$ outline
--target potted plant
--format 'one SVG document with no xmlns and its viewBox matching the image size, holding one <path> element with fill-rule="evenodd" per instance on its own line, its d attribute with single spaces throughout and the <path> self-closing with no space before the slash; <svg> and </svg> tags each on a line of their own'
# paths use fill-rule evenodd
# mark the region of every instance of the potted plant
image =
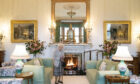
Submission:
<svg viewBox="0 0 140 84">
<path fill-rule="evenodd" d="M 37 54 L 42 54 L 43 50 L 46 49 L 44 45 L 44 41 L 36 40 L 32 41 L 30 41 L 24 44 L 26 45 L 26 50 L 29 51 L 29 52 L 31 55 L 32 53 L 35 58 Z"/>
<path fill-rule="evenodd" d="M 103 48 L 103 55 L 106 56 L 107 59 L 109 59 L 112 55 L 116 53 L 118 42 L 119 41 L 106 41 L 106 39 L 103 45 L 101 45 L 99 46 Z"/>
</svg>

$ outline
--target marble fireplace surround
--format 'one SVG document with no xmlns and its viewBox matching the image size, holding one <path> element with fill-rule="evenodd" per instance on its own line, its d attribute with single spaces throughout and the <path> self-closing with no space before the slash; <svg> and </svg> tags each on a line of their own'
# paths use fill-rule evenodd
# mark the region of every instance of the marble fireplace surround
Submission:
<svg viewBox="0 0 140 84">
<path fill-rule="evenodd" d="M 71 54 L 77 56 L 78 56 L 78 65 L 79 69 L 80 69 L 84 70 L 85 68 L 85 60 L 84 51 L 90 49 L 91 47 L 91 45 L 89 44 L 64 44 L 64 53 L 67 54 Z M 57 48 L 58 44 L 51 44 L 50 47 L 51 49 L 55 50 Z"/>
</svg>

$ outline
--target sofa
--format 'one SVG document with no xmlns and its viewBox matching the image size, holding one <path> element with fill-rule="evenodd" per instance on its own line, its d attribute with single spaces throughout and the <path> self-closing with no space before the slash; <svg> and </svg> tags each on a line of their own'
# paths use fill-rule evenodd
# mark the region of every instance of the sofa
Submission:
<svg viewBox="0 0 140 84">
<path fill-rule="evenodd" d="M 106 60 L 92 61 L 87 61 L 86 64 L 86 75 L 89 82 L 89 84 L 105 84 L 105 80 L 104 76 L 108 74 L 120 74 L 118 68 L 118 62 L 116 62 L 108 60 L 104 59 Z M 101 64 L 103 61 L 106 63 L 106 69 L 104 70 L 99 70 L 99 68 Z M 129 75 L 129 71 L 128 68 L 125 74 L 125 75 Z"/>
<path fill-rule="evenodd" d="M 36 59 L 34 59 L 25 63 L 24 66 L 22 73 L 23 72 L 33 72 L 34 73 L 33 80 L 33 84 L 51 84 L 51 80 L 53 76 L 53 60 L 51 59 L 44 58 L 46 59 L 42 58 L 36 58 Z M 37 59 L 38 59 L 41 65 L 42 66 L 38 65 L 35 65 L 34 62 L 36 60 Z M 25 80 L 24 79 L 23 84 L 27 84 L 27 81 Z"/>
</svg>

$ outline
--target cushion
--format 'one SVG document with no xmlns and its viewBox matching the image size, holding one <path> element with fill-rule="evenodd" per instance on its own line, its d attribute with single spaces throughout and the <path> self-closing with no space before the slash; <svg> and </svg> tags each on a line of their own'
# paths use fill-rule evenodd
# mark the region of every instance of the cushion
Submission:
<svg viewBox="0 0 140 84">
<path fill-rule="evenodd" d="M 34 59 L 34 65 L 37 65 L 41 66 L 41 64 L 39 60 L 40 59 Z"/>
<path fill-rule="evenodd" d="M 99 60 L 98 62 L 97 60 L 96 69 L 99 70 L 99 67 L 102 62 L 102 60 Z"/>
<path fill-rule="evenodd" d="M 108 65 L 107 63 L 106 70 L 107 70 L 111 71 L 116 70 L 116 66 L 114 64 L 110 63 Z"/>
<path fill-rule="evenodd" d="M 99 70 L 101 71 L 105 71 L 106 69 L 106 62 L 102 61 L 102 63 L 100 65 Z"/>
<path fill-rule="evenodd" d="M 4 62 L 2 63 L 2 67 L 11 66 L 15 66 L 16 61 L 15 60 L 11 60 L 8 62 Z"/>
<path fill-rule="evenodd" d="M 10 66 L 6 67 L 1 67 L 0 70 L 0 76 L 9 76 L 11 77 L 15 76 L 16 70 L 17 69 L 13 66 Z"/>
</svg>

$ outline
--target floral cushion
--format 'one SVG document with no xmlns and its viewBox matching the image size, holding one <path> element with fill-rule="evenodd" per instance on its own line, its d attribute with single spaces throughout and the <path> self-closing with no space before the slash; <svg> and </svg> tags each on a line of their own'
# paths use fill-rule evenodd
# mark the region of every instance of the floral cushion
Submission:
<svg viewBox="0 0 140 84">
<path fill-rule="evenodd" d="M 15 66 L 16 61 L 15 60 L 11 60 L 8 62 L 4 62 L 2 63 L 2 67 L 11 66 Z"/>
<path fill-rule="evenodd" d="M 15 76 L 16 70 L 17 69 L 13 66 L 9 66 L 7 67 L 0 67 L 0 76 Z"/>
<path fill-rule="evenodd" d="M 0 84 L 22 84 L 23 79 L 21 78 L 1 78 L 0 80 Z"/>
</svg>

